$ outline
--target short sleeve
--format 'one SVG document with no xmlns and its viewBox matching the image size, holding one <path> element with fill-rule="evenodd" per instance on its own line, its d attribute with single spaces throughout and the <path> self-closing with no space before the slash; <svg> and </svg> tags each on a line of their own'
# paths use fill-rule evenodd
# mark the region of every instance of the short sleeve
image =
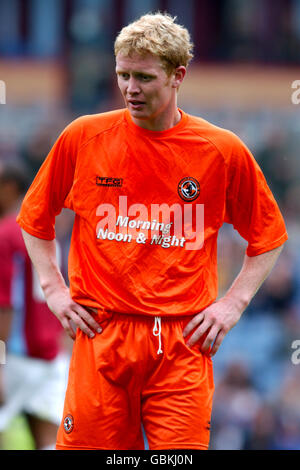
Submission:
<svg viewBox="0 0 300 470">
<path fill-rule="evenodd" d="M 271 250 L 281 245 L 286 241 L 288 237 L 284 220 L 277 203 L 258 164 L 248 148 L 239 138 L 235 136 L 235 141 L 230 158 L 227 163 L 226 213 L 224 221 L 231 224 L 248 243 L 246 254 L 249 256 L 255 256 Z"/>
<path fill-rule="evenodd" d="M 55 217 L 61 212 L 73 184 L 74 173 L 81 131 L 80 120 L 78 119 L 65 128 L 65 129 L 58 138 L 42 165 L 31 185 L 24 199 L 19 213 L 17 219 L 18 224 L 26 231 L 32 235 L 44 239 L 51 240 L 55 238 Z"/>
</svg>

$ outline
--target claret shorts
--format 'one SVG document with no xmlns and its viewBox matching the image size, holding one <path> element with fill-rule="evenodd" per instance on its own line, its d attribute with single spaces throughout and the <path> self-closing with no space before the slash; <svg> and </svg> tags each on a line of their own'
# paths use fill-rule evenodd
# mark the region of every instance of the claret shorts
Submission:
<svg viewBox="0 0 300 470">
<path fill-rule="evenodd" d="M 183 338 L 183 329 L 192 317 L 157 317 L 121 314 L 101 311 L 95 316 L 104 331 L 91 339 L 78 329 L 71 359 L 67 389 L 62 420 L 58 432 L 56 449 L 66 449 L 139 450 L 145 448 L 141 423 L 144 428 L 150 450 L 165 449 L 207 449 L 209 444 L 211 411 L 214 386 L 211 357 L 200 352 L 200 346 L 196 345 L 191 348 L 186 345 L 187 338 Z"/>
</svg>

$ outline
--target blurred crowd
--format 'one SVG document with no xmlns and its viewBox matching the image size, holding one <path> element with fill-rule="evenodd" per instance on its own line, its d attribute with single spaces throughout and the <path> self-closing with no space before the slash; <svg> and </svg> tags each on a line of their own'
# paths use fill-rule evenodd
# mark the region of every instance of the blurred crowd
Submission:
<svg viewBox="0 0 300 470">
<path fill-rule="evenodd" d="M 196 105 L 192 110 L 184 107 L 185 111 L 199 116 L 238 134 L 249 147 L 261 167 L 285 218 L 289 239 L 275 267 L 236 326 L 228 333 L 214 359 L 215 391 L 210 449 L 300 449 L 300 351 L 296 362 L 292 360 L 293 344 L 300 336 L 300 176 L 299 153 L 300 140 L 298 108 L 273 112 L 265 109 L 250 112 L 230 109 L 206 110 Z M 169 8 L 172 14 L 180 14 L 196 40 L 198 58 L 206 60 L 237 61 L 247 60 L 299 64 L 300 20 L 300 4 L 298 0 L 280 1 L 242 1 L 232 0 L 213 2 L 204 0 L 191 2 L 198 13 L 203 12 L 202 28 L 197 28 L 192 14 L 183 1 L 146 1 L 144 7 L 140 1 L 114 1 L 115 6 L 122 7 L 123 16 L 108 14 L 111 10 L 110 1 L 64 1 L 65 8 L 75 5 L 66 34 L 59 43 L 59 35 L 41 27 L 42 3 L 46 9 L 51 5 L 53 17 L 49 14 L 48 28 L 65 24 L 57 22 L 61 1 L 29 2 L 38 8 L 32 20 L 38 22 L 31 36 L 27 32 L 27 43 L 11 28 L 5 32 L 4 27 L 13 16 L 17 1 L 7 2 L 0 0 L 2 15 L 0 21 L 0 53 L 6 56 L 35 55 L 55 56 L 62 53 L 68 40 L 73 47 L 69 52 L 67 63 L 72 90 L 69 105 L 62 104 L 58 107 L 19 106 L 7 104 L 0 112 L 0 171 L 8 164 L 19 168 L 32 180 L 58 135 L 67 123 L 82 113 L 113 109 L 109 70 L 111 63 L 100 69 L 96 67 L 99 60 L 97 46 L 103 44 L 102 59 L 106 60 L 112 41 L 112 33 L 125 21 L 154 7 Z M 219 296 L 227 289 L 241 267 L 246 245 L 231 226 L 224 225 L 219 235 Z M 67 280 L 67 258 L 74 214 L 65 209 L 57 220 L 57 235 L 62 251 L 62 271 Z M 106 20 L 98 24 L 94 13 L 99 8 L 106 9 Z M 20 43 L 26 48 L 20 51 Z"/>
</svg>

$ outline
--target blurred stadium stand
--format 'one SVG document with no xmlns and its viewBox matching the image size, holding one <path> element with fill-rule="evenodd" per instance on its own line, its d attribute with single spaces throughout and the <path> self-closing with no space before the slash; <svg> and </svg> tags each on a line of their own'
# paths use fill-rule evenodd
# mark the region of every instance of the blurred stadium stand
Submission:
<svg viewBox="0 0 300 470">
<path fill-rule="evenodd" d="M 228 334 L 214 360 L 216 390 L 212 423 L 211 449 L 300 449 L 300 366 L 291 362 L 292 342 L 300 337 L 300 159 L 299 155 L 300 133 L 299 106 L 291 102 L 293 80 L 300 80 L 300 0 L 215 0 L 86 0 L 0 0 L 0 80 L 5 81 L 7 90 L 6 105 L 0 105 L 0 165 L 6 161 L 14 161 L 29 171 L 33 177 L 60 131 L 72 119 L 82 114 L 99 112 L 124 106 L 117 91 L 114 73 L 113 40 L 122 26 L 143 13 L 160 9 L 178 17 L 178 21 L 190 29 L 195 46 L 195 57 L 179 95 L 179 105 L 188 112 L 202 117 L 239 135 L 249 147 L 260 165 L 285 217 L 289 234 L 289 239 L 277 265 L 235 328 Z M 230 226 L 225 225 L 219 233 L 219 266 L 220 295 L 227 289 L 241 265 L 246 244 Z M 66 258 L 72 217 L 68 215 L 58 235 L 64 242 Z"/>
</svg>

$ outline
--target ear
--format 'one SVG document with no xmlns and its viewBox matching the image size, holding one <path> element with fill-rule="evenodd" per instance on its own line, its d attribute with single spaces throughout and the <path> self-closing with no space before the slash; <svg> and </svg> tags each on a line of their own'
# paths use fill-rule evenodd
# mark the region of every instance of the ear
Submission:
<svg viewBox="0 0 300 470">
<path fill-rule="evenodd" d="M 173 77 L 173 81 L 172 86 L 175 88 L 179 88 L 179 87 L 182 83 L 186 74 L 186 67 L 182 66 L 180 66 L 175 69 Z"/>
</svg>

